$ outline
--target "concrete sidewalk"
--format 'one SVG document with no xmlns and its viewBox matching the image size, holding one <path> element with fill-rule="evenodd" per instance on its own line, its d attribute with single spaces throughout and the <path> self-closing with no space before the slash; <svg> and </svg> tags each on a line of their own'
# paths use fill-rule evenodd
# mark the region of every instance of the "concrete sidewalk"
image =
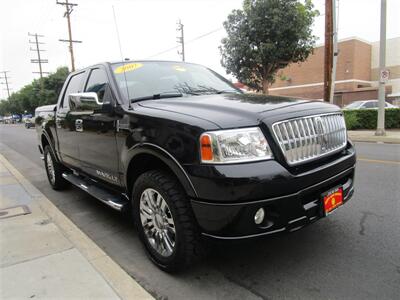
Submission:
<svg viewBox="0 0 400 300">
<path fill-rule="evenodd" d="M 386 135 L 384 136 L 375 136 L 375 130 L 354 130 L 352 131 L 348 131 L 348 135 L 352 141 L 363 142 L 378 142 L 385 143 L 400 144 L 400 130 L 386 130 Z"/>
<path fill-rule="evenodd" d="M 154 299 L 140 286 L 118 265 L 65 216 L 38 190 L 30 183 L 0 154 L 0 299 L 25 299 L 29 298 L 44 299 Z"/>
</svg>

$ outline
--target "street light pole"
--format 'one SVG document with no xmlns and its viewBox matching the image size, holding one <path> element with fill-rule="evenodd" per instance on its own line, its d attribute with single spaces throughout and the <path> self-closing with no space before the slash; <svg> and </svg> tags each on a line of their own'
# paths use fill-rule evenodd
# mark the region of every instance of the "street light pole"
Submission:
<svg viewBox="0 0 400 300">
<path fill-rule="evenodd" d="M 380 35 L 380 39 L 379 62 L 379 67 L 380 73 L 378 94 L 379 98 L 378 103 L 378 114 L 377 129 L 374 135 L 381 136 L 386 135 L 385 130 L 385 82 L 382 77 L 382 73 L 385 69 L 386 61 L 385 63 L 386 57 L 386 0 L 381 0 L 381 14 Z"/>
<path fill-rule="evenodd" d="M 332 6 L 333 0 L 325 0 L 325 39 L 324 62 L 324 101 L 329 102 L 331 93 L 332 85 L 332 79 L 333 47 L 332 39 L 333 37 L 333 27 L 332 20 L 333 22 L 332 13 Z"/>
<path fill-rule="evenodd" d="M 336 6 L 336 0 L 332 0 L 332 17 L 333 37 L 333 56 L 332 75 L 331 73 L 332 81 L 330 91 L 329 101 L 332 105 L 334 102 L 335 83 L 336 77 L 337 64 L 338 56 L 338 24 Z"/>
</svg>

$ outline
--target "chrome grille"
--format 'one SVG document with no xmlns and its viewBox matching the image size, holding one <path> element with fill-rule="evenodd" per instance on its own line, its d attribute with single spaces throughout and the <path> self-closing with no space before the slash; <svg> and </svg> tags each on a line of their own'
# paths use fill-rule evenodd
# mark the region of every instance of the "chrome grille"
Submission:
<svg viewBox="0 0 400 300">
<path fill-rule="evenodd" d="M 293 165 L 316 159 L 334 152 L 339 151 L 345 147 L 347 142 L 347 136 L 344 118 L 340 112 L 334 114 L 316 115 L 312 116 L 292 119 L 279 122 L 273 124 L 273 131 L 288 164 Z"/>
</svg>

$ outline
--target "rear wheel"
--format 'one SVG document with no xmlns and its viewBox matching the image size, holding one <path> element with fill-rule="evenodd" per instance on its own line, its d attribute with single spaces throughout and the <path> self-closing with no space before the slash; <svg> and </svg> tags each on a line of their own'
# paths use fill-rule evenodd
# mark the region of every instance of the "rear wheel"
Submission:
<svg viewBox="0 0 400 300">
<path fill-rule="evenodd" d="M 190 207 L 185 193 L 179 183 L 174 177 L 167 173 L 162 171 L 155 170 L 146 172 L 139 177 L 135 183 L 133 197 L 133 209 L 135 224 L 141 239 L 152 261 L 162 270 L 170 272 L 177 271 L 191 264 L 197 258 L 200 247 L 199 237 L 193 214 Z"/>
<path fill-rule="evenodd" d="M 58 190 L 60 190 L 64 189 L 68 186 L 68 182 L 62 177 L 62 174 L 64 170 L 64 167 L 59 163 L 55 160 L 54 154 L 53 154 L 49 145 L 46 145 L 44 149 L 44 157 L 45 167 L 47 175 L 49 182 L 53 189 Z"/>
</svg>

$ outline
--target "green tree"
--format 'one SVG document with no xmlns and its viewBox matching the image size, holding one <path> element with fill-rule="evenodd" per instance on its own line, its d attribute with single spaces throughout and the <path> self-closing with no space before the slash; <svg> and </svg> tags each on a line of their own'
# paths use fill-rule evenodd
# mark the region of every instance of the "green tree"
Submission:
<svg viewBox="0 0 400 300">
<path fill-rule="evenodd" d="M 34 113 L 34 110 L 39 106 L 51 104 L 56 104 L 58 96 L 67 77 L 69 72 L 67 67 L 59 67 L 56 72 L 40 79 L 33 80 L 31 84 L 26 85 L 17 92 L 12 94 L 7 100 L 0 101 L 0 115 L 15 114 L 21 114 L 25 112 Z"/>
<path fill-rule="evenodd" d="M 314 8 L 311 0 L 305 0 L 304 4 L 297 0 L 244 0 L 243 10 L 233 10 L 224 23 L 224 27 L 227 33 L 227 37 L 223 39 L 220 49 L 222 57 L 221 62 L 229 74 L 233 74 L 241 82 L 258 91 L 268 94 L 268 86 L 274 81 L 276 72 L 291 63 L 305 61 L 312 52 L 315 45 L 316 37 L 312 35 L 312 25 L 315 17 L 319 13 Z"/>
</svg>

